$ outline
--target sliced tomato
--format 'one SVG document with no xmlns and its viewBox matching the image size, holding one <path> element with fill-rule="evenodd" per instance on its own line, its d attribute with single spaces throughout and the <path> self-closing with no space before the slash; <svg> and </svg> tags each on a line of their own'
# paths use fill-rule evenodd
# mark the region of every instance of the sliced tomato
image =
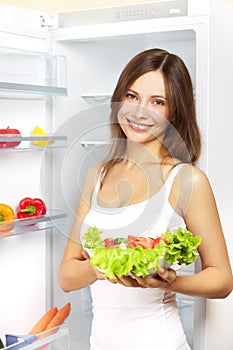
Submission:
<svg viewBox="0 0 233 350">
<path fill-rule="evenodd" d="M 137 247 L 135 246 L 140 246 L 145 249 L 148 249 L 153 248 L 154 240 L 152 238 L 144 237 L 140 237 L 129 235 L 128 238 L 127 243 L 128 247 L 133 248 Z"/>
<path fill-rule="evenodd" d="M 168 245 L 169 244 L 166 240 L 165 236 L 161 235 L 162 236 L 156 237 L 153 241 L 153 247 L 155 247 L 155 246 L 160 244 L 161 241 L 163 241 Z"/>
<path fill-rule="evenodd" d="M 119 247 L 119 244 L 116 244 L 114 240 L 115 239 L 110 238 L 106 238 L 105 240 L 104 238 L 104 243 L 106 248 L 112 248 Z"/>
</svg>

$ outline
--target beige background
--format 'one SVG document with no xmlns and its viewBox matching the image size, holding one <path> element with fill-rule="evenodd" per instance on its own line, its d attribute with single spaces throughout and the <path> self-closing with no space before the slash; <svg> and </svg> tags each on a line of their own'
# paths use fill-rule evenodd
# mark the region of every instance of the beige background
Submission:
<svg viewBox="0 0 233 350">
<path fill-rule="evenodd" d="M 0 4 L 16 5 L 22 7 L 35 10 L 42 12 L 48 13 L 55 12 L 62 12 L 90 8 L 110 7 L 112 6 L 132 4 L 139 3 L 146 3 L 158 1 L 159 0 L 148 1 L 150 0 L 139 0 L 141 1 L 133 0 L 0 0 Z"/>
</svg>

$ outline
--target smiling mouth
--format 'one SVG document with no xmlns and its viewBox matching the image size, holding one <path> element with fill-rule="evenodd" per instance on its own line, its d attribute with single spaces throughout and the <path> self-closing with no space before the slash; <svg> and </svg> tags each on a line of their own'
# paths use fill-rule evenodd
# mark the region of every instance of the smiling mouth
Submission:
<svg viewBox="0 0 233 350">
<path fill-rule="evenodd" d="M 129 119 L 126 119 L 131 128 L 135 130 L 145 131 L 152 127 L 154 125 L 145 124 L 141 123 L 137 123 Z"/>
</svg>

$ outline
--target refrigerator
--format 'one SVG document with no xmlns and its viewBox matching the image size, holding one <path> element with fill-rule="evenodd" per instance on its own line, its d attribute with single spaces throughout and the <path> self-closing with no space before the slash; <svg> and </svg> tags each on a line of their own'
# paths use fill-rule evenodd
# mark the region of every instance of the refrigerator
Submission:
<svg viewBox="0 0 233 350">
<path fill-rule="evenodd" d="M 27 221 L 15 219 L 12 231 L 0 232 L 1 292 L 0 308 L 1 312 L 0 331 L 1 339 L 7 333 L 25 335 L 44 312 L 54 305 L 61 307 L 67 302 L 71 302 L 71 313 L 67 323 L 49 341 L 51 348 L 88 350 L 91 319 L 90 294 L 89 287 L 65 294 L 60 288 L 57 281 L 58 268 L 75 215 L 85 173 L 90 166 L 103 159 L 108 148 L 110 99 L 121 70 L 133 56 L 143 50 L 155 47 L 163 48 L 181 56 L 188 68 L 192 78 L 195 96 L 198 121 L 202 137 L 202 153 L 197 165 L 209 175 L 217 200 L 230 255 L 232 250 L 230 201 L 233 196 L 230 175 L 225 163 L 232 157 L 231 116 L 230 95 L 233 72 L 231 61 L 233 46 L 229 37 L 232 30 L 233 3 L 229 1 L 211 0 L 163 0 L 152 2 L 76 11 L 46 14 L 7 5 L 0 5 L 0 94 L 1 128 L 12 127 L 20 130 L 22 136 L 11 135 L 11 141 L 21 141 L 16 148 L 0 148 L 1 171 L 0 202 L 8 204 L 15 209 L 23 197 L 42 198 L 47 205 L 47 213 L 43 218 Z M 211 300 L 177 295 L 180 314 L 191 350 L 217 350 L 221 346 L 226 350 L 231 350 L 233 345 L 229 320 L 233 310 L 231 296 L 223 300 Z M 182 270 L 182 274 L 191 274 L 200 269 L 200 261 Z M 30 134 L 36 125 L 46 131 L 47 135 L 37 136 Z M 35 146 L 35 141 L 43 142 L 50 141 L 48 145 L 41 147 Z M 36 348 L 33 343 L 27 347 Z M 224 17 L 224 26 L 220 20 Z"/>
</svg>

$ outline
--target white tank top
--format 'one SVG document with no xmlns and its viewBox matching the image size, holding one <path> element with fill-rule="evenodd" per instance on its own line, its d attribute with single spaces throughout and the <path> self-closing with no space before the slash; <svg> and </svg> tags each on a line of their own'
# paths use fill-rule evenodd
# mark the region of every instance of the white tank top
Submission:
<svg viewBox="0 0 233 350">
<path fill-rule="evenodd" d="M 92 298 L 93 314 L 91 337 L 91 350 L 143 350 L 185 350 L 190 349 L 185 338 L 178 311 L 174 293 L 152 288 L 141 288 L 125 287 L 119 284 L 113 284 L 105 280 L 99 280 L 90 285 Z M 91 208 L 86 217 L 81 232 L 81 238 L 88 226 L 97 226 L 102 232 L 102 239 L 109 237 L 115 238 L 135 235 L 149 237 L 154 237 L 164 233 L 168 227 L 171 231 L 181 227 L 186 228 L 183 218 L 176 213 L 169 203 L 169 196 L 174 179 L 182 165 L 178 165 L 174 169 L 160 190 L 154 195 L 145 201 L 125 207 L 115 208 L 107 208 L 99 206 L 97 199 L 100 183 L 100 179 L 96 184 L 92 199 Z"/>
<path fill-rule="evenodd" d="M 115 208 L 109 208 L 98 206 L 98 193 L 100 186 L 100 178 L 97 182 L 92 197 L 91 208 L 86 217 L 82 229 L 81 236 L 88 226 L 95 226 L 102 230 L 103 230 L 103 238 L 110 237 L 127 237 L 129 234 L 138 236 L 153 237 L 157 236 L 165 232 L 167 228 L 174 230 L 180 227 L 186 228 L 183 218 L 176 213 L 169 202 L 169 197 L 175 176 L 178 174 L 179 170 L 185 164 L 181 164 L 176 166 L 159 191 L 148 199 L 138 203 L 127 206 Z"/>
</svg>

